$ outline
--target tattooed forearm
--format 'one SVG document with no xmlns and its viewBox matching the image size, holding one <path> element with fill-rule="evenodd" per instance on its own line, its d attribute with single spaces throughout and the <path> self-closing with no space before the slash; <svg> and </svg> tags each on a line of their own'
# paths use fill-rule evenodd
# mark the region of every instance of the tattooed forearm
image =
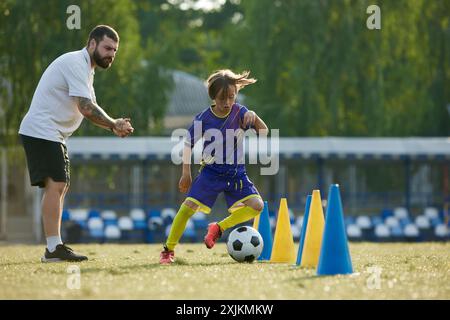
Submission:
<svg viewBox="0 0 450 320">
<path fill-rule="evenodd" d="M 97 125 L 106 129 L 110 129 L 114 127 L 114 119 L 108 116 L 104 110 L 99 106 L 91 101 L 90 99 L 82 97 L 78 97 L 78 107 L 80 111 L 84 116 Z"/>
</svg>

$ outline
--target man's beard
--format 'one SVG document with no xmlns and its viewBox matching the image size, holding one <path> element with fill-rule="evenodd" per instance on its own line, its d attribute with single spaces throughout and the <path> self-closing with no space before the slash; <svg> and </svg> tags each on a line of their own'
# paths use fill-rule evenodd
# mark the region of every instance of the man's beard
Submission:
<svg viewBox="0 0 450 320">
<path fill-rule="evenodd" d="M 109 68 L 112 62 L 112 58 L 111 57 L 107 58 L 101 57 L 96 48 L 93 53 L 93 58 L 96 65 L 104 69 L 105 69 Z"/>
</svg>

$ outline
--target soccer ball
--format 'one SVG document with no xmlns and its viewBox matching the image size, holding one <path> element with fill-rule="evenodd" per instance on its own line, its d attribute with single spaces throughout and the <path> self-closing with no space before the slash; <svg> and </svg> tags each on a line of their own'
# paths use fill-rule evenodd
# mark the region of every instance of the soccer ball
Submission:
<svg viewBox="0 0 450 320">
<path fill-rule="evenodd" d="M 227 245 L 227 249 L 229 254 L 232 258 L 238 262 L 247 262 L 251 263 L 259 257 L 262 252 L 264 243 L 262 237 L 259 232 L 255 229 L 251 227 L 247 226 L 243 226 L 235 229 L 230 233 L 228 238 Z"/>
</svg>

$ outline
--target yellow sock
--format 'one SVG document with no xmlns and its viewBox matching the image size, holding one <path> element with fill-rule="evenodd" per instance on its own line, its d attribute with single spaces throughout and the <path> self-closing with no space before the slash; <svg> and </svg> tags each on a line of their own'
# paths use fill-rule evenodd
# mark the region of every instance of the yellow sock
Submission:
<svg viewBox="0 0 450 320">
<path fill-rule="evenodd" d="M 178 243 L 186 227 L 187 222 L 189 219 L 195 212 L 193 209 L 183 204 L 182 204 L 173 221 L 166 244 L 165 244 L 168 250 L 173 250 Z"/>
<path fill-rule="evenodd" d="M 238 209 L 226 218 L 218 223 L 218 224 L 222 230 L 223 231 L 224 231 L 236 225 L 247 221 L 253 218 L 259 214 L 261 212 L 256 210 L 249 206 L 245 206 L 239 209 Z"/>
</svg>

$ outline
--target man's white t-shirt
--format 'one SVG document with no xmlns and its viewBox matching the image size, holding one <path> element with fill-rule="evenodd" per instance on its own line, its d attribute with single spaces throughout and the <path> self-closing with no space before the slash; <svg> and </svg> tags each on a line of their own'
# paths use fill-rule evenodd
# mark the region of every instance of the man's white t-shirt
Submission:
<svg viewBox="0 0 450 320">
<path fill-rule="evenodd" d="M 89 54 L 86 48 L 81 50 L 67 53 L 60 56 L 50 64 L 43 74 L 40 80 L 33 96 L 30 108 L 20 124 L 19 134 L 62 143 L 82 124 L 83 116 L 78 109 L 77 100 L 75 97 L 81 97 L 88 98 L 96 102 L 95 92 L 93 87 L 94 71 L 91 67 L 91 63 Z"/>
</svg>

